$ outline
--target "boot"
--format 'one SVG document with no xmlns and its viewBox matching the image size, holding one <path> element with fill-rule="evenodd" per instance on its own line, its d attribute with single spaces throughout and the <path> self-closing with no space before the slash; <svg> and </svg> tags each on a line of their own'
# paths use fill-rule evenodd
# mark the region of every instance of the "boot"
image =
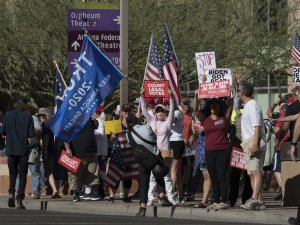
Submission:
<svg viewBox="0 0 300 225">
<path fill-rule="evenodd" d="M 8 207 L 13 208 L 15 208 L 15 200 L 14 195 L 10 194 L 9 196 L 8 203 Z"/>
<path fill-rule="evenodd" d="M 140 207 L 140 208 L 137 214 L 135 215 L 137 216 L 144 217 L 146 212 L 146 208 Z"/>
<path fill-rule="evenodd" d="M 17 202 L 16 209 L 26 209 L 22 202 L 22 199 L 17 199 Z"/>
</svg>

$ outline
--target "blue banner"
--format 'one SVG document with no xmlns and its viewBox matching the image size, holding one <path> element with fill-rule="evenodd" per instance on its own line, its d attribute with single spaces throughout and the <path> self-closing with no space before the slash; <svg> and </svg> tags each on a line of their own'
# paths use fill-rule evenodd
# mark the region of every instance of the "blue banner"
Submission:
<svg viewBox="0 0 300 225">
<path fill-rule="evenodd" d="M 70 83 L 65 92 L 63 101 L 59 109 L 55 115 L 51 125 L 51 129 L 56 137 L 57 137 L 64 141 L 69 143 L 84 126 L 95 111 L 98 106 L 116 87 L 120 82 L 124 75 L 117 66 L 112 63 L 95 45 L 89 37 L 85 36 L 82 48 L 73 73 Z"/>
</svg>

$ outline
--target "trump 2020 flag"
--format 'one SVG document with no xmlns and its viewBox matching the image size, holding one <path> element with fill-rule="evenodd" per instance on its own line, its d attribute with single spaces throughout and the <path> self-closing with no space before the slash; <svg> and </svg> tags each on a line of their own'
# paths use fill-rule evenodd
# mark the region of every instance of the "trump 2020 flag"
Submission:
<svg viewBox="0 0 300 225">
<path fill-rule="evenodd" d="M 121 70 L 110 61 L 95 45 L 89 37 L 85 35 L 82 48 L 73 73 L 62 103 L 55 116 L 51 125 L 51 129 L 56 137 L 57 137 L 64 141 L 69 143 L 84 126 L 95 111 L 98 106 L 114 89 L 120 82 L 124 76 Z"/>
</svg>

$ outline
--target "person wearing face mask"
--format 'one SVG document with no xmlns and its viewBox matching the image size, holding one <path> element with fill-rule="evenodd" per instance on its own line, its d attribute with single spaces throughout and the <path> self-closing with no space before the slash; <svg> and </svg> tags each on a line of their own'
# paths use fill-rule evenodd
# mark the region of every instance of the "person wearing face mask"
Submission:
<svg viewBox="0 0 300 225">
<path fill-rule="evenodd" d="M 155 106 L 154 114 L 150 113 L 147 110 L 146 102 L 144 98 L 144 91 L 142 88 L 141 93 L 141 105 L 142 113 L 145 117 L 147 122 L 157 137 L 157 146 L 160 151 L 161 155 L 164 159 L 167 165 L 171 165 L 172 161 L 172 154 L 170 148 L 170 144 L 171 126 L 174 114 L 174 100 L 169 94 L 170 100 L 170 109 L 168 115 L 166 108 L 163 104 L 159 104 Z M 165 197 L 161 198 L 163 199 L 160 199 L 162 205 L 166 205 L 166 206 L 170 204 L 169 199 Z M 166 189 L 168 189 L 167 186 Z"/>
</svg>

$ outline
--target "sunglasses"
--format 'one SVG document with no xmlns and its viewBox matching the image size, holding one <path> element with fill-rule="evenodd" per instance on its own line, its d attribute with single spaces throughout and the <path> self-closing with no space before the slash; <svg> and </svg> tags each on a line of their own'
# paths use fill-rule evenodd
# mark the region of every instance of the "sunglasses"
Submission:
<svg viewBox="0 0 300 225">
<path fill-rule="evenodd" d="M 158 108 L 154 111 L 157 113 L 165 113 L 165 110 L 161 108 Z"/>
</svg>

